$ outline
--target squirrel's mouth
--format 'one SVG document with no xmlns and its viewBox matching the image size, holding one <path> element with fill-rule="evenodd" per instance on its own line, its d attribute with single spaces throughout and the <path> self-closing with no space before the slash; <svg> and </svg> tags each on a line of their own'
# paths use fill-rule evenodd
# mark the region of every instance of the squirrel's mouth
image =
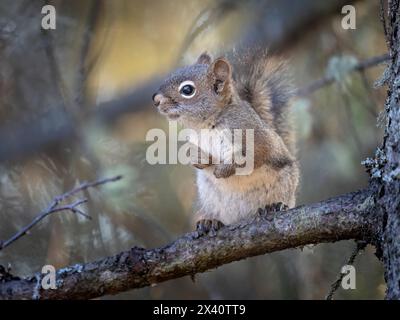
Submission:
<svg viewBox="0 0 400 320">
<path fill-rule="evenodd" d="M 173 114 L 167 114 L 167 118 L 171 120 L 175 120 L 179 118 L 180 116 L 179 114 L 175 113 Z"/>
<path fill-rule="evenodd" d="M 159 109 L 159 112 L 171 120 L 175 120 L 179 118 L 180 116 L 178 108 L 174 106 L 159 106 L 158 111 Z"/>
</svg>

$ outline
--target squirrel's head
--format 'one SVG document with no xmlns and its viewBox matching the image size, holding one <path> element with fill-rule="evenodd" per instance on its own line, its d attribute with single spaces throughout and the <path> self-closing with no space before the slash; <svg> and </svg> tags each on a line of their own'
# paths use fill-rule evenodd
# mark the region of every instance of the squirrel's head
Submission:
<svg viewBox="0 0 400 320">
<path fill-rule="evenodd" d="M 218 58 L 213 61 L 211 57 L 208 53 L 202 53 L 195 64 L 178 69 L 168 77 L 153 96 L 153 100 L 160 113 L 165 115 L 168 119 L 173 120 L 178 119 L 184 123 L 193 123 L 200 124 L 231 102 L 233 92 L 232 79 L 232 70 L 231 66 L 227 60 L 223 58 Z"/>
</svg>

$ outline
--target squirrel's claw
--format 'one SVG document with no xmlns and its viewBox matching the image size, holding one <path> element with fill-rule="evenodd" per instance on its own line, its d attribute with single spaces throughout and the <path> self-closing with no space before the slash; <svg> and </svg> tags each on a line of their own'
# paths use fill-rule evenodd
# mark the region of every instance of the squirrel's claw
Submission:
<svg viewBox="0 0 400 320">
<path fill-rule="evenodd" d="M 199 149 L 198 150 L 197 156 L 192 156 L 192 160 L 191 163 L 195 168 L 199 169 L 203 169 L 212 165 L 212 156 L 210 155 L 208 155 Z"/>
<path fill-rule="evenodd" d="M 199 236 L 204 236 L 202 235 L 208 234 L 212 236 L 215 236 L 217 231 L 222 227 L 224 226 L 224 224 L 218 220 L 214 219 L 211 220 L 207 219 L 200 219 L 196 224 L 196 230 Z"/>
<path fill-rule="evenodd" d="M 195 168 L 199 169 L 203 169 L 207 167 L 211 166 L 211 164 L 192 164 Z"/>
<path fill-rule="evenodd" d="M 260 216 L 264 216 L 270 213 L 285 211 L 289 209 L 289 207 L 285 204 L 281 202 L 277 202 L 279 203 L 275 203 L 267 205 L 266 205 L 264 209 L 260 208 L 258 209 L 258 213 Z"/>
</svg>

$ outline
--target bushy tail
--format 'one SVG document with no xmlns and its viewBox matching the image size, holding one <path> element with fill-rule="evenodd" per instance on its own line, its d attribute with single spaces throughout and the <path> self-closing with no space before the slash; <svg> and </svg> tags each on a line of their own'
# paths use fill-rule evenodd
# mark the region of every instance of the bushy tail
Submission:
<svg viewBox="0 0 400 320">
<path fill-rule="evenodd" d="M 268 55 L 265 49 L 258 48 L 246 49 L 235 50 L 229 58 L 233 66 L 233 71 L 236 87 L 241 98 L 249 102 L 263 121 L 269 126 L 273 128 L 282 138 L 290 151 L 294 151 L 293 129 L 291 125 L 289 110 L 289 101 L 293 95 L 293 85 L 284 61 Z"/>
</svg>

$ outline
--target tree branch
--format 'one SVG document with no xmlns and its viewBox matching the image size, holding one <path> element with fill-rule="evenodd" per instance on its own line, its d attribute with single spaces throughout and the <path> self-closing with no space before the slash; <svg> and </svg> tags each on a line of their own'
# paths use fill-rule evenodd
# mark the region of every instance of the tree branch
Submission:
<svg viewBox="0 0 400 320">
<path fill-rule="evenodd" d="M 280 51 L 294 45 L 298 39 L 302 39 L 309 30 L 315 30 L 316 26 L 322 21 L 333 14 L 340 14 L 342 6 L 357 2 L 356 0 L 351 1 L 347 0 L 326 0 L 322 1 L 308 0 L 295 1 L 291 0 L 273 0 L 266 1 L 262 12 L 263 14 L 254 26 L 248 30 L 245 36 L 244 45 L 247 47 L 252 47 L 256 44 L 260 43 L 265 45 L 271 51 L 275 52 Z"/>
<path fill-rule="evenodd" d="M 346 265 L 354 265 L 355 260 L 357 256 L 360 252 L 364 250 L 367 245 L 367 242 L 362 241 L 358 241 L 356 245 L 356 247 L 352 254 L 345 264 Z M 325 299 L 328 300 L 332 300 L 334 295 L 342 283 L 343 277 L 344 279 L 345 273 L 341 272 L 337 279 L 331 286 L 331 288 L 328 294 Z"/>
<path fill-rule="evenodd" d="M 327 75 L 323 77 L 300 89 L 296 92 L 296 96 L 306 96 L 311 94 L 318 90 L 335 82 L 335 77 Z M 349 72 L 354 71 L 362 71 L 374 66 L 378 65 L 390 59 L 389 54 L 383 54 L 383 55 L 372 57 L 360 62 L 353 67 Z"/>
<path fill-rule="evenodd" d="M 114 176 L 116 177 L 100 179 L 93 182 L 85 182 L 76 187 L 69 191 L 59 196 L 55 197 L 47 209 L 41 213 L 31 222 L 20 230 L 6 241 L 0 241 L 0 251 L 4 249 L 20 238 L 25 235 L 34 227 L 41 221 L 48 216 L 54 213 L 70 210 L 73 213 L 80 214 L 86 218 L 91 219 L 92 218 L 77 207 L 82 204 L 87 202 L 87 199 L 83 199 L 77 200 L 75 202 L 61 206 L 59 206 L 63 201 L 75 195 L 84 190 L 111 182 L 120 180 L 123 176 Z"/>
<path fill-rule="evenodd" d="M 235 261 L 262 254 L 311 244 L 349 239 L 356 239 L 374 243 L 381 224 L 374 213 L 375 203 L 373 190 L 362 190 L 310 205 L 302 206 L 283 212 L 271 214 L 265 217 L 257 217 L 243 223 L 224 227 L 214 236 L 208 235 L 199 237 L 196 231 L 184 235 L 165 247 L 148 250 L 136 247 L 113 256 L 89 263 L 75 265 L 57 271 L 57 290 L 40 290 L 41 274 L 36 274 L 30 278 L 20 279 L 8 274 L 7 280 L 0 281 L 0 299 L 87 299 L 147 286 L 169 280 L 202 272 Z"/>
</svg>

